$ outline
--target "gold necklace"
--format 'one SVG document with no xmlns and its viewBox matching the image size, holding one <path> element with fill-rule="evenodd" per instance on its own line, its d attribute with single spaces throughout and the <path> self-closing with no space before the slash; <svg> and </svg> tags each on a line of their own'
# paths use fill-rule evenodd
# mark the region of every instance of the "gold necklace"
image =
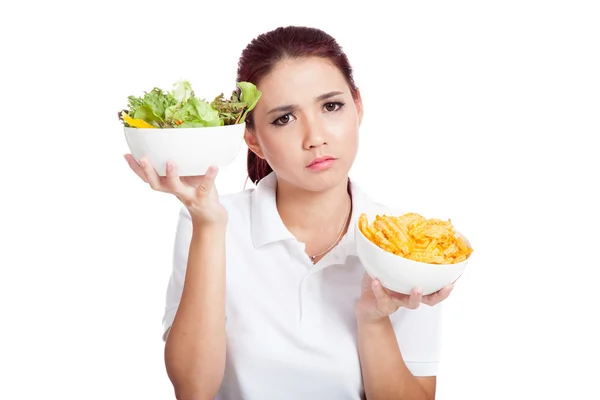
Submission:
<svg viewBox="0 0 600 400">
<path fill-rule="evenodd" d="M 309 255 L 309 259 L 310 258 L 312 263 L 314 264 L 316 259 L 317 258 L 327 253 L 328 252 L 338 243 L 342 236 L 349 218 L 351 214 L 352 210 L 352 202 L 351 202 L 349 211 L 347 214 L 343 224 L 341 230 L 336 239 L 331 245 L 331 246 L 324 251 L 318 254 L 314 255 Z"/>
</svg>

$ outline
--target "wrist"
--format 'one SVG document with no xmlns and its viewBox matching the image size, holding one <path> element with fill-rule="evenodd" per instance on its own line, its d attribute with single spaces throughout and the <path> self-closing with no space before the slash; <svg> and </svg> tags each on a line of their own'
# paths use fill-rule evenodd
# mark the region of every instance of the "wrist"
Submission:
<svg viewBox="0 0 600 400">
<path fill-rule="evenodd" d="M 359 335 L 359 337 L 375 339 L 380 338 L 384 336 L 389 333 L 390 329 L 394 330 L 388 317 L 377 319 L 357 318 L 357 332 Z"/>
<path fill-rule="evenodd" d="M 207 237 L 210 238 L 216 237 L 225 234 L 226 230 L 227 224 L 226 222 L 212 222 L 208 223 L 204 221 L 202 222 L 197 222 L 192 220 L 192 236 L 199 239 Z"/>
<path fill-rule="evenodd" d="M 389 316 L 375 315 L 371 312 L 366 312 L 362 310 L 360 306 L 356 306 L 355 315 L 357 323 L 360 326 L 366 327 L 370 329 L 378 329 L 385 328 L 387 324 L 391 323 Z"/>
</svg>

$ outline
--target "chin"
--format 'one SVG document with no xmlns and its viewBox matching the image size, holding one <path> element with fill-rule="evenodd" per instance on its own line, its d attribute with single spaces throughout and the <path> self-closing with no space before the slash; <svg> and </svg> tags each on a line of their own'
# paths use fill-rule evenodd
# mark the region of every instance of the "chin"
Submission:
<svg viewBox="0 0 600 400">
<path fill-rule="evenodd" d="M 334 168 L 336 167 L 330 169 L 316 172 L 312 171 L 305 171 L 301 179 L 302 183 L 301 186 L 306 190 L 316 192 L 326 191 L 339 186 L 346 184 L 348 177 L 348 170 L 344 168 Z"/>
<path fill-rule="evenodd" d="M 338 159 L 334 164 L 326 168 L 316 170 L 303 167 L 299 169 L 294 168 L 294 170 L 287 169 L 275 169 L 276 173 L 280 182 L 285 182 L 286 186 L 288 185 L 304 191 L 315 192 L 323 192 L 347 184 L 349 171 L 352 165 L 347 162 L 343 162 Z"/>
</svg>

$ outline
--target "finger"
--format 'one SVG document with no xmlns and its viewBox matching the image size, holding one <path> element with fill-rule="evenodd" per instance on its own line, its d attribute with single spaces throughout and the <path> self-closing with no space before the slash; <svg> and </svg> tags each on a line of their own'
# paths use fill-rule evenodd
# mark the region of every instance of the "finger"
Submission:
<svg viewBox="0 0 600 400">
<path fill-rule="evenodd" d="M 403 293 L 395 292 L 388 292 L 392 298 L 393 298 L 401 304 L 399 305 L 403 305 L 408 303 L 410 298 L 410 294 L 408 295 Z"/>
<path fill-rule="evenodd" d="M 166 179 L 167 185 L 172 193 L 181 199 L 186 193 L 186 187 L 181 180 L 178 174 L 178 169 L 176 164 L 172 162 L 167 162 L 166 167 Z"/>
<path fill-rule="evenodd" d="M 378 278 L 372 281 L 372 289 L 377 301 L 377 310 L 384 316 L 390 314 L 398 308 L 394 308 L 392 297 L 386 292 Z"/>
<path fill-rule="evenodd" d="M 433 306 L 448 298 L 454 287 L 454 285 L 450 284 L 438 291 L 429 295 L 425 296 L 422 301 L 426 305 Z"/>
<path fill-rule="evenodd" d="M 423 297 L 421 288 L 414 288 L 411 292 L 411 294 L 407 303 L 406 307 L 410 309 L 417 309 L 420 305 Z"/>
<path fill-rule="evenodd" d="M 125 154 L 124 157 L 127 162 L 129 166 L 137 176 L 141 178 L 144 182 L 148 183 L 148 181 L 142 168 L 131 154 Z"/>
<path fill-rule="evenodd" d="M 361 286 L 361 292 L 363 293 L 373 289 L 372 284 L 373 284 L 373 280 L 368 273 L 365 272 L 363 275 L 363 278 Z"/>
<path fill-rule="evenodd" d="M 151 163 L 145 158 L 141 158 L 139 161 L 140 165 L 141 166 L 149 184 L 150 184 L 151 188 L 158 191 L 161 190 L 160 178 Z"/>
<path fill-rule="evenodd" d="M 208 193 L 209 192 L 213 189 L 215 180 L 218 173 L 218 167 L 216 166 L 210 166 L 207 171 L 201 183 L 198 187 L 199 191 Z"/>
</svg>

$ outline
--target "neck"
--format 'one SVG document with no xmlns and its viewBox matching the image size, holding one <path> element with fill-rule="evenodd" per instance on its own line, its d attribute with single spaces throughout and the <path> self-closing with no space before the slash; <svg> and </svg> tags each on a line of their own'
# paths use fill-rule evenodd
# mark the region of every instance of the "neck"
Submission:
<svg viewBox="0 0 600 400">
<path fill-rule="evenodd" d="M 291 187 L 284 182 L 277 182 L 277 208 L 283 222 L 286 226 L 296 237 L 300 242 L 309 243 L 330 240 L 331 235 L 337 236 L 343 228 L 344 232 L 347 228 L 342 226 L 350 211 L 351 199 L 348 190 L 348 181 L 346 179 L 338 185 L 324 192 L 313 192 Z"/>
</svg>

